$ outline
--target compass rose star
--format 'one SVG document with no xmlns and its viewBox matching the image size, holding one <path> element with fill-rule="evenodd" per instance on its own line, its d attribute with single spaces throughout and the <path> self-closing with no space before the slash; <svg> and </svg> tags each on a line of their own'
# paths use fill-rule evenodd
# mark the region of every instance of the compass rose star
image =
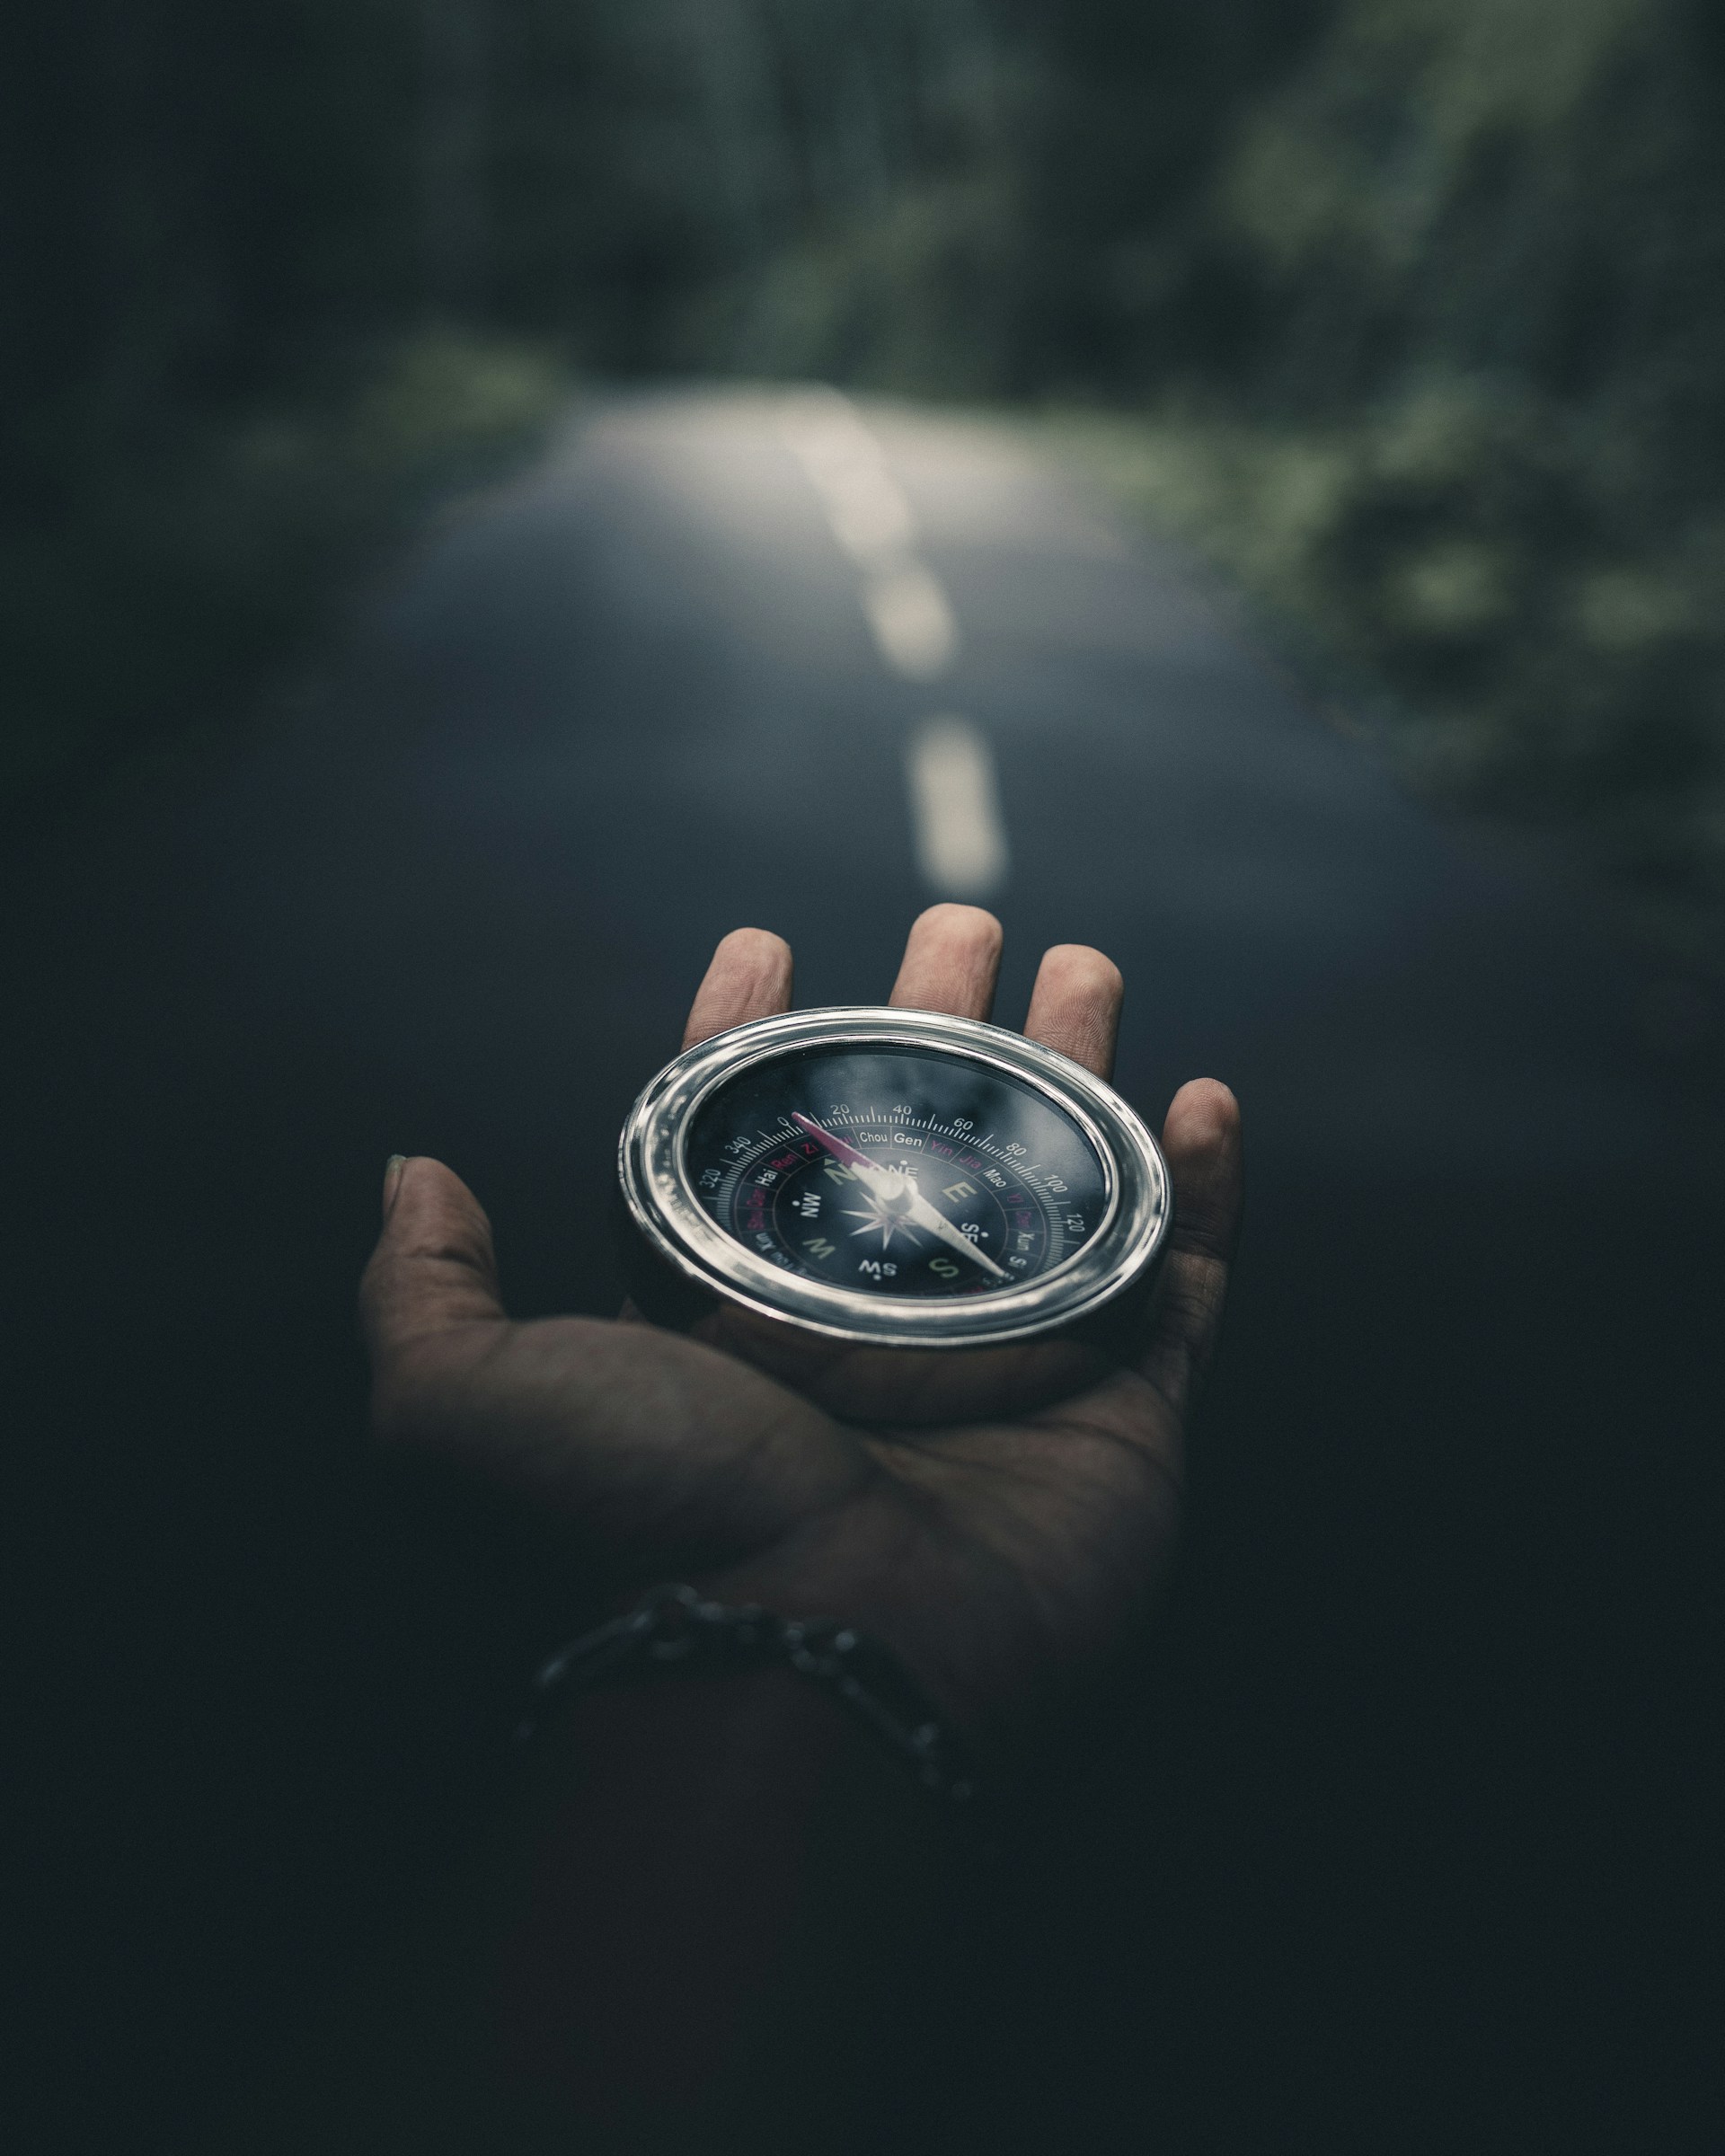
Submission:
<svg viewBox="0 0 1725 2156">
<path fill-rule="evenodd" d="M 916 1242 L 916 1230 L 886 1203 L 870 1193 L 866 1200 L 866 1209 L 846 1208 L 846 1217 L 861 1220 L 862 1225 L 848 1232 L 853 1238 L 880 1232 L 883 1252 L 890 1249 L 895 1233 L 902 1231 L 908 1241 Z"/>
</svg>

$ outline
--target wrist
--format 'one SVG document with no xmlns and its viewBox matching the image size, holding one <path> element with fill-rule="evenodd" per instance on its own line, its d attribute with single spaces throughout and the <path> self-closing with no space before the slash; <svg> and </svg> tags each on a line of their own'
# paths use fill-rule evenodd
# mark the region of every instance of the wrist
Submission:
<svg viewBox="0 0 1725 2156">
<path fill-rule="evenodd" d="M 1154 1608 L 1154 1575 L 1121 1562 L 1104 1592 L 1066 1595 L 1059 1580 L 1043 1580 L 981 1539 L 953 1534 L 935 1511 L 897 1503 L 872 1505 L 865 1497 L 837 1514 L 816 1515 L 772 1548 L 694 1582 L 703 1593 L 727 1602 L 754 1602 L 786 1614 L 830 1616 L 874 1636 L 899 1658 L 974 1755 L 985 1783 L 1001 1798 L 1022 1778 L 1038 1779 L 1052 1755 L 1066 1755 L 1081 1737 L 1095 1688 L 1142 1636 Z"/>
<path fill-rule="evenodd" d="M 540 1670 L 517 1739 L 526 1741 L 567 1699 L 620 1683 L 649 1687 L 756 1671 L 779 1672 L 825 1695 L 889 1755 L 937 1808 L 954 1816 L 969 1813 L 977 1798 L 976 1772 L 968 1745 L 931 1694 L 893 1650 L 873 1635 L 838 1619 L 787 1617 L 754 1602 L 729 1604 L 683 1583 L 665 1583 L 647 1592 L 632 1609 L 586 1632 L 558 1651 Z"/>
<path fill-rule="evenodd" d="M 836 1529 L 818 1519 L 746 1562 L 695 1579 L 701 1592 L 726 1604 L 756 1604 L 787 1617 L 833 1619 L 880 1642 L 925 1692 L 941 1720 L 975 1754 L 987 1780 L 1032 1739 L 1039 1645 L 1014 1596 L 978 1553 L 938 1547 L 924 1527 L 898 1508 L 876 1522 L 851 1508 Z"/>
</svg>

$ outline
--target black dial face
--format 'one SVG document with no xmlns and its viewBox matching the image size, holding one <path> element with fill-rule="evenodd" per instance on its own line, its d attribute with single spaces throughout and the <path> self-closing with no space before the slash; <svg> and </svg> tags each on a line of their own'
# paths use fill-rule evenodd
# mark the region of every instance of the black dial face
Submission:
<svg viewBox="0 0 1725 2156">
<path fill-rule="evenodd" d="M 871 1295 L 918 1298 L 987 1295 L 1045 1276 L 1079 1253 L 1104 1222 L 1109 1186 L 1102 1161 L 1078 1123 L 1037 1088 L 963 1055 L 889 1047 L 796 1050 L 762 1061 L 718 1086 L 694 1116 L 685 1144 L 684 1168 L 701 1204 L 729 1235 L 767 1261 L 806 1277 Z"/>
</svg>

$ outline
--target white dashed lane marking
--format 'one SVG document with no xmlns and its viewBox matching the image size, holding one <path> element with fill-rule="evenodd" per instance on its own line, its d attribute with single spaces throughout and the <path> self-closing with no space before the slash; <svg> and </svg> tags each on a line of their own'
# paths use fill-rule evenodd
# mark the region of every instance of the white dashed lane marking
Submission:
<svg viewBox="0 0 1725 2156">
<path fill-rule="evenodd" d="M 883 450 L 853 404 L 836 390 L 810 390 L 788 400 L 779 413 L 782 436 L 820 500 L 831 535 L 859 571 L 861 605 L 884 667 L 905 680 L 929 685 L 948 674 L 959 655 L 960 632 L 942 582 L 917 555 L 918 533 L 914 509 L 886 466 Z M 943 715 L 925 720 L 907 744 L 906 763 L 918 864 L 924 879 L 941 895 L 977 898 L 1000 890 L 1009 860 L 991 753 L 983 731 L 969 720 Z"/>
<path fill-rule="evenodd" d="M 933 682 L 950 668 L 958 649 L 958 628 L 946 596 L 937 579 L 919 562 L 910 560 L 898 561 L 866 575 L 862 592 L 862 605 L 882 658 L 891 669 L 906 678 L 921 683 Z"/>
<path fill-rule="evenodd" d="M 952 714 L 928 719 L 909 739 L 906 760 L 917 861 L 925 882 L 946 897 L 978 900 L 997 894 L 1005 882 L 1010 860 L 1000 811 L 993 756 L 985 735 L 971 721 Z"/>
</svg>

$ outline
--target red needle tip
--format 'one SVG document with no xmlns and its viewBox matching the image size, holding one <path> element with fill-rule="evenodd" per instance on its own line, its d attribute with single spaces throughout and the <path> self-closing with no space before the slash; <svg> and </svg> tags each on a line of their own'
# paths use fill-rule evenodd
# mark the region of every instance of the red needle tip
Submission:
<svg viewBox="0 0 1725 2156">
<path fill-rule="evenodd" d="M 808 1135 L 813 1137 L 842 1162 L 853 1167 L 874 1165 L 864 1155 L 825 1129 L 811 1118 L 793 1110 L 790 1120 Z"/>
</svg>

